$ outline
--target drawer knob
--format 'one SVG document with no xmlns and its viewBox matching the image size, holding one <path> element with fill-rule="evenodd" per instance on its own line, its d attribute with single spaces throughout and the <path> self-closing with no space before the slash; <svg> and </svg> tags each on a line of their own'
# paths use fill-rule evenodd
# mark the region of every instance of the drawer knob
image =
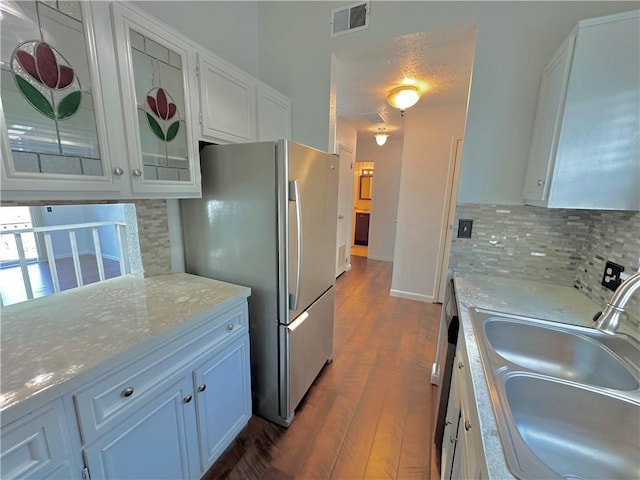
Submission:
<svg viewBox="0 0 640 480">
<path fill-rule="evenodd" d="M 469 421 L 467 420 L 465 420 L 464 427 L 466 431 L 470 430 L 471 429 L 471 425 Z"/>
<path fill-rule="evenodd" d="M 201 384 L 203 385 L 199 385 L 197 389 L 199 393 L 200 392 L 204 392 L 206 389 L 206 384 Z"/>
<path fill-rule="evenodd" d="M 234 328 L 234 324 L 228 324 L 227 326 L 227 330 L 230 331 L 232 331 Z"/>
<path fill-rule="evenodd" d="M 183 400 L 185 404 L 191 402 L 192 398 L 192 395 L 188 394 L 190 395 L 185 396 Z"/>
<path fill-rule="evenodd" d="M 132 387 L 126 387 L 122 392 L 122 396 L 125 397 L 131 397 L 134 392 L 134 388 Z"/>
</svg>

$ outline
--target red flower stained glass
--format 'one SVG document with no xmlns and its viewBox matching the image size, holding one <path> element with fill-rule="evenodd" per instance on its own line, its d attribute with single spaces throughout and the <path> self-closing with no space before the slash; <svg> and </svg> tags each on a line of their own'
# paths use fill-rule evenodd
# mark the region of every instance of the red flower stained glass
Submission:
<svg viewBox="0 0 640 480">
<path fill-rule="evenodd" d="M 173 140 L 176 136 L 178 132 L 180 123 L 179 118 L 172 122 L 170 122 L 177 114 L 177 106 L 169 94 L 163 88 L 157 87 L 149 91 L 146 96 L 146 104 L 145 109 L 150 128 L 157 137 L 166 142 Z"/>
<path fill-rule="evenodd" d="M 80 84 L 74 71 L 68 64 L 61 54 L 45 42 L 37 40 L 31 40 L 18 45 L 12 54 L 11 66 L 17 86 L 28 102 L 41 113 L 49 118 L 61 120 L 72 116 L 79 109 L 81 98 Z M 69 89 L 69 93 L 63 95 L 62 91 Z M 61 93 L 53 96 L 53 92 Z"/>
</svg>

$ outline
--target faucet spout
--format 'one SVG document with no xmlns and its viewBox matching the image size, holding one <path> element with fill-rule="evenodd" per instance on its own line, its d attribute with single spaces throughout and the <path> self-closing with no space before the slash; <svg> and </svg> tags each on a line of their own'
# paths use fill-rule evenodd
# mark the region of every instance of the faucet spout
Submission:
<svg viewBox="0 0 640 480">
<path fill-rule="evenodd" d="M 620 320 L 620 316 L 625 310 L 626 305 L 631 297 L 640 287 L 640 272 L 632 275 L 623 282 L 614 293 L 602 314 L 596 317 L 596 322 L 595 327 L 604 332 L 610 334 L 614 334 L 618 327 Z"/>
</svg>

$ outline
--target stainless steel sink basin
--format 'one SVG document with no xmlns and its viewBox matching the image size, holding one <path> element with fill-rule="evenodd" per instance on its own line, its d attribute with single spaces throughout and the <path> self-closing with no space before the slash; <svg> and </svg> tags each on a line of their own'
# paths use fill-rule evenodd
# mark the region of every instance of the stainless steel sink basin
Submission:
<svg viewBox="0 0 640 480">
<path fill-rule="evenodd" d="M 585 479 L 640 479 L 640 343 L 634 338 L 621 334 L 611 335 L 590 328 L 483 310 L 474 308 L 471 315 L 500 438 L 509 469 L 516 477 L 524 479 L 544 478 Z"/>
<path fill-rule="evenodd" d="M 591 338 L 570 331 L 498 318 L 490 318 L 483 322 L 484 334 L 492 349 L 506 360 L 520 367 L 548 375 L 587 384 L 622 390 L 634 390 L 640 387 L 639 382 L 611 349 Z"/>
<path fill-rule="evenodd" d="M 506 399 L 511 415 L 508 421 L 513 423 L 519 434 L 516 443 L 522 443 L 551 470 L 561 477 L 568 479 L 639 479 L 640 429 L 640 404 L 573 385 L 525 374 L 512 374 L 504 378 L 502 395 Z"/>
</svg>

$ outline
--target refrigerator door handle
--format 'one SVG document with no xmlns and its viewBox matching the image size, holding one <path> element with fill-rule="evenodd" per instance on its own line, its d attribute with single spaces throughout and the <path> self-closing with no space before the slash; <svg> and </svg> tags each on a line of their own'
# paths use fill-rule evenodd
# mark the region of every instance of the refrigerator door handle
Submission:
<svg viewBox="0 0 640 480">
<path fill-rule="evenodd" d="M 301 276 L 301 269 L 303 245 L 302 226 L 302 210 L 299 183 L 297 179 L 295 180 L 289 181 L 289 201 L 294 201 L 296 206 L 297 250 L 296 285 L 295 293 L 289 293 L 289 310 L 296 310 L 298 306 L 298 302 Z"/>
</svg>

